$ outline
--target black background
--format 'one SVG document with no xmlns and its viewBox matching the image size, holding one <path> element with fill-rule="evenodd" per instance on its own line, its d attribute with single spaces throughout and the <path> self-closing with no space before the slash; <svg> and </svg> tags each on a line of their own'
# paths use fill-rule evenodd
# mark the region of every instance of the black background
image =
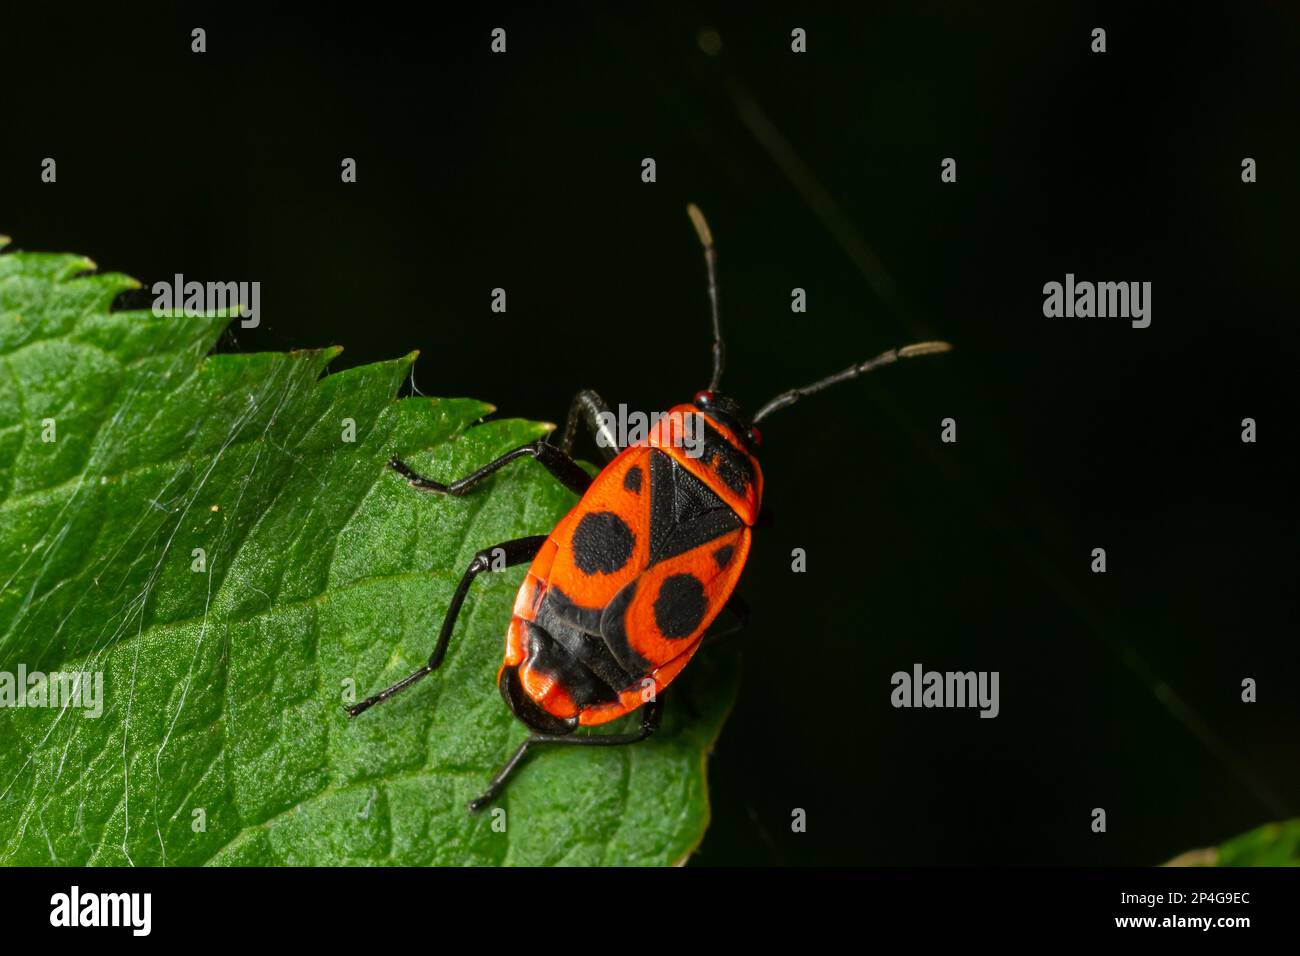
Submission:
<svg viewBox="0 0 1300 956">
<path fill-rule="evenodd" d="M 262 326 L 226 335 L 221 348 L 242 351 L 344 345 L 337 368 L 422 350 L 413 381 L 422 394 L 484 397 L 505 415 L 558 420 L 580 386 L 647 412 L 684 400 L 707 381 L 709 340 L 702 259 L 683 207 L 699 202 L 716 233 L 730 363 L 723 387 L 753 408 L 776 392 L 913 339 L 947 338 L 957 349 L 844 386 L 765 422 L 763 460 L 773 525 L 760 531 L 741 590 L 751 606 L 741 697 L 710 762 L 714 818 L 697 863 L 1157 862 L 1298 810 L 1296 655 L 1296 253 L 1300 12 L 1286 3 L 1120 7 L 903 3 L 810 13 L 800 5 L 654 5 L 652 9 L 354 6 L 240 16 L 192 5 L 156 16 L 113 5 L 77 10 L 15 4 L 0 27 L 5 84 L 0 130 L 0 228 L 22 249 L 79 252 L 148 283 L 173 276 L 261 282 Z M 913 665 L 1001 672 L 1001 716 L 890 707 L 890 675 Z M 1090 281 L 1152 281 L 1152 327 L 1139 331 L 1120 319 L 1044 319 L 1041 286 L 1070 272 Z M 508 54 L 488 52 L 494 26 L 508 29 Z M 939 443 L 940 419 L 957 419 L 958 444 Z M 1239 702 L 1243 677 L 1259 680 L 1259 703 Z M 720 56 L 700 51 L 702 28 L 721 36 Z M 1108 573 L 1089 573 L 1092 548 L 1107 548 Z M 58 184 L 39 182 L 43 157 L 57 158 Z M 940 160 L 957 158 L 958 183 L 940 183 Z M 340 183 L 342 157 L 358 160 L 358 183 Z M 789 51 L 794 26 L 808 30 L 808 54 Z M 508 313 L 488 311 L 495 286 L 508 289 Z M 1107 808 L 1108 833 L 1091 833 L 1091 808 Z M 192 27 L 206 28 L 208 53 L 190 53 Z M 808 314 L 788 308 L 794 286 L 808 290 Z M 1107 28 L 1108 52 L 1089 52 L 1094 26 Z M 808 573 L 790 573 L 793 547 L 807 549 Z M 1258 421 L 1258 444 L 1239 441 L 1245 416 Z M 808 833 L 789 832 L 794 807 L 808 811 Z M 1244 156 L 1258 160 L 1258 183 L 1241 183 Z M 640 161 L 656 158 L 658 182 L 641 183 Z"/>
</svg>

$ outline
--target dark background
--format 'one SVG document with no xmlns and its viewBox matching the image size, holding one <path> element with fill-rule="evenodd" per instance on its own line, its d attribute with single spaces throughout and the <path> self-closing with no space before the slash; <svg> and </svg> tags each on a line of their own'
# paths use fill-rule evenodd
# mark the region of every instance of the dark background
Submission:
<svg viewBox="0 0 1300 956">
<path fill-rule="evenodd" d="M 740 699 L 710 762 L 714 818 L 697 863 L 1158 862 L 1300 810 L 1296 652 L 1296 253 L 1300 13 L 1288 4 L 1121 7 L 899 3 L 822 14 L 777 4 L 724 7 L 661 3 L 639 12 L 362 5 L 242 18 L 196 6 L 152 16 L 115 5 L 73 11 L 14 4 L 0 28 L 5 87 L 0 125 L 0 228 L 22 249 L 80 252 L 148 283 L 173 276 L 262 282 L 262 327 L 226 335 L 223 350 L 346 346 L 337 368 L 422 350 L 413 381 L 422 393 L 488 398 L 506 415 L 558 420 L 580 386 L 647 412 L 684 400 L 707 382 L 709 338 L 703 264 L 683 207 L 698 201 L 719 240 L 721 294 L 731 357 L 724 388 L 753 407 L 777 392 L 909 340 L 945 337 L 957 351 L 884 371 L 769 419 L 762 453 L 773 525 L 760 531 L 741 592 L 752 606 Z M 1000 670 L 1002 714 L 891 708 L 889 675 L 918 662 L 938 670 Z M 1043 318 L 1042 285 L 1069 272 L 1088 280 L 1152 281 L 1153 324 Z M 489 54 L 492 27 L 508 29 L 508 54 Z M 208 53 L 190 54 L 191 27 L 208 29 Z M 42 157 L 57 158 L 58 184 L 39 182 Z M 340 183 L 342 157 L 358 159 L 358 184 Z M 790 314 L 792 287 L 808 290 L 808 314 Z M 1259 680 L 1259 703 L 1240 703 L 1241 679 Z M 958 183 L 940 183 L 940 159 L 958 159 Z M 1089 52 L 1092 27 L 1108 29 L 1108 53 Z M 1090 551 L 1107 548 L 1109 572 L 1090 574 Z M 508 289 L 508 313 L 488 311 L 494 286 Z M 793 27 L 808 30 L 809 53 L 789 52 Z M 958 420 L 958 444 L 938 442 L 945 416 Z M 1258 160 L 1258 184 L 1240 182 L 1242 157 Z M 1092 807 L 1108 810 L 1108 833 L 1090 832 Z M 721 36 L 720 55 L 701 52 L 703 28 Z M 1239 441 L 1245 416 L 1258 420 L 1258 444 Z M 790 573 L 793 547 L 807 549 L 808 573 Z M 658 183 L 640 182 L 644 156 L 658 160 Z M 794 807 L 808 811 L 808 833 L 789 832 Z"/>
</svg>

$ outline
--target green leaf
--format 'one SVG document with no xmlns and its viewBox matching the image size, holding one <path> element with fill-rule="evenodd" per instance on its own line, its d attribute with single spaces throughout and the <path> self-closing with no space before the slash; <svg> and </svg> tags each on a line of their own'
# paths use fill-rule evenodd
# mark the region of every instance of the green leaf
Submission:
<svg viewBox="0 0 1300 956">
<path fill-rule="evenodd" d="M 0 258 L 0 674 L 78 672 L 103 674 L 102 713 L 70 704 L 0 708 L 0 860 L 12 864 L 668 864 L 686 858 L 701 838 L 709 817 L 704 761 L 733 698 L 738 674 L 734 657 L 702 655 L 673 690 L 660 736 L 630 748 L 543 751 L 530 759 L 497 806 L 506 809 L 505 832 L 497 832 L 491 810 L 471 817 L 464 807 L 527 732 L 510 715 L 494 686 L 514 593 L 525 569 L 483 575 L 473 587 L 442 670 L 394 700 L 349 722 L 342 711 L 346 681 L 362 697 L 410 672 L 426 658 L 453 589 L 476 549 L 550 528 L 575 499 L 532 461 L 512 466 L 464 500 L 419 494 L 384 467 L 393 454 L 436 476 L 457 477 L 551 428 L 520 420 L 477 422 L 493 408 L 469 399 L 394 398 L 414 357 L 324 375 L 335 350 L 208 356 L 228 319 L 110 311 L 116 296 L 138 285 L 122 275 L 90 275 L 94 263 L 75 256 L 14 253 Z M 342 439 L 350 418 L 356 441 Z"/>
<path fill-rule="evenodd" d="M 1300 866 L 1300 819 L 1265 825 L 1229 840 L 1219 846 L 1189 851 L 1170 861 L 1169 866 Z"/>
</svg>

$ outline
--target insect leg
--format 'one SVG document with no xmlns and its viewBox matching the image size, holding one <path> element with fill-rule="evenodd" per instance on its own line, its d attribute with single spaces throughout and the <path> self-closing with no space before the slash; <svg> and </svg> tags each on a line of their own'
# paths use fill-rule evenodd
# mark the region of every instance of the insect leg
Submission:
<svg viewBox="0 0 1300 956">
<path fill-rule="evenodd" d="M 533 457 L 562 483 L 581 496 L 592 483 L 591 477 L 566 453 L 556 446 L 540 439 L 510 451 L 467 476 L 447 484 L 442 483 L 417 473 L 398 458 L 389 459 L 388 465 L 405 479 L 413 488 L 456 496 L 463 495 L 480 482 L 508 463 L 523 457 Z"/>
<path fill-rule="evenodd" d="M 585 389 L 576 394 L 570 406 L 565 425 L 557 447 L 567 455 L 571 455 L 579 421 L 585 423 L 595 439 L 603 457 L 607 461 L 612 460 L 619 450 L 617 439 L 606 423 L 601 421 L 601 416 L 608 416 L 610 412 L 608 405 L 595 390 Z"/>
<path fill-rule="evenodd" d="M 377 704 L 383 702 L 416 682 L 439 667 L 445 655 L 456 619 L 474 578 L 480 573 L 491 568 L 495 553 L 499 550 L 503 553 L 504 565 L 508 567 L 531 561 L 540 550 L 546 540 L 547 535 L 537 535 L 504 542 L 491 548 L 480 550 L 474 557 L 454 593 L 441 627 L 435 647 L 426 664 L 402 680 L 359 703 L 347 709 L 348 717 L 355 717 Z"/>
<path fill-rule="evenodd" d="M 640 728 L 636 732 L 610 735 L 568 736 L 536 735 L 524 740 L 510 758 L 497 773 L 484 793 L 469 803 L 468 808 L 471 813 L 477 813 L 494 800 L 501 792 L 513 772 L 531 749 L 540 745 L 571 746 L 622 746 L 645 740 L 659 728 L 662 715 L 663 699 L 661 694 L 644 706 Z"/>
</svg>

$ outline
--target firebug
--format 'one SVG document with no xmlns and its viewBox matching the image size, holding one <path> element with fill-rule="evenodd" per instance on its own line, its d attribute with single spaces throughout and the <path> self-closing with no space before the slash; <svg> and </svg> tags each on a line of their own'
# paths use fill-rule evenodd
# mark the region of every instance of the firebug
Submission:
<svg viewBox="0 0 1300 956">
<path fill-rule="evenodd" d="M 811 384 L 782 392 L 748 417 L 736 401 L 718 392 L 725 359 L 718 304 L 715 250 L 710 228 L 694 204 L 687 209 L 704 250 L 713 328 L 712 375 L 708 388 L 659 417 L 646 438 L 619 449 L 605 402 L 591 389 L 576 394 L 557 444 L 543 438 L 514 449 L 468 475 L 448 483 L 421 475 L 396 458 L 387 464 L 414 489 L 461 497 L 508 463 L 532 457 L 580 498 L 550 533 L 510 540 L 478 551 L 454 593 L 427 663 L 404 679 L 348 709 L 352 718 L 399 693 L 439 667 L 446 653 L 457 618 L 475 577 L 493 566 L 529 564 L 506 631 L 505 654 L 496 679 L 500 693 L 516 717 L 532 731 L 468 808 L 475 813 L 493 800 L 529 751 L 537 746 L 621 746 L 644 740 L 659 728 L 665 690 L 701 647 L 706 631 L 725 607 L 745 617 L 733 592 L 745 565 L 762 500 L 763 476 L 756 455 L 761 439 L 756 423 L 805 397 L 901 359 L 949 351 L 947 342 L 924 342 L 892 350 Z M 608 461 L 593 479 L 570 457 L 580 422 L 591 430 Z M 575 733 L 641 709 L 640 728 L 630 733 Z"/>
</svg>

